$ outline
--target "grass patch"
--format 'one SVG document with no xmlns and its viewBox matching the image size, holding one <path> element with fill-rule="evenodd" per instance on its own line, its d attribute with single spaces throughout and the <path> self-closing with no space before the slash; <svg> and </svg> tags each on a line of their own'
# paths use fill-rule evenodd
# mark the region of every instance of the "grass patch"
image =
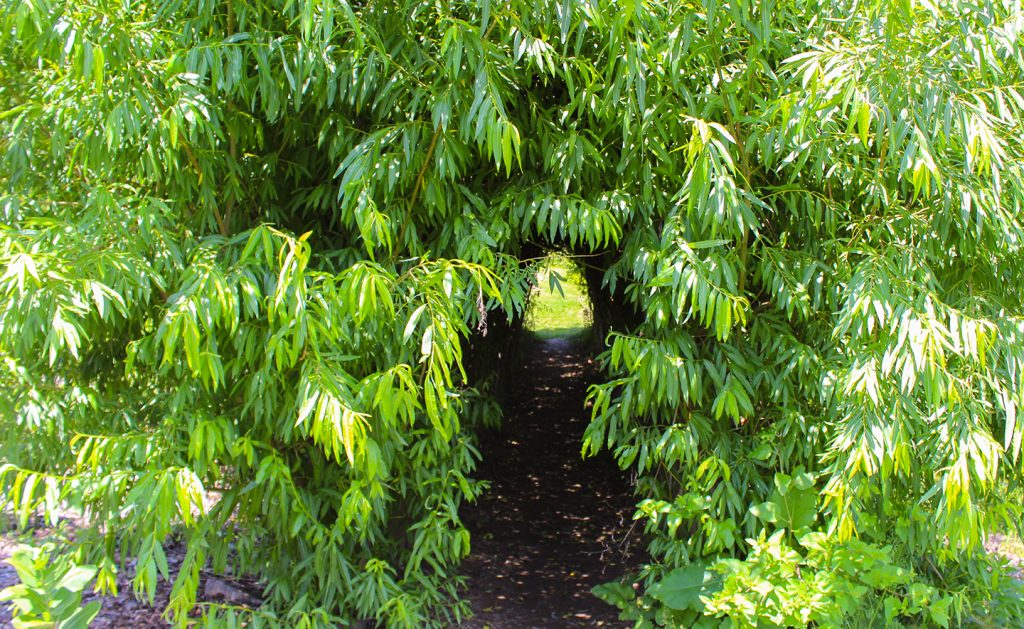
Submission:
<svg viewBox="0 0 1024 629">
<path fill-rule="evenodd" d="M 1010 533 L 1006 535 L 998 537 L 995 544 L 995 551 L 1007 558 L 1015 565 L 1019 567 L 1024 567 L 1024 542 L 1014 533 Z"/>
<path fill-rule="evenodd" d="M 551 255 L 543 262 L 537 273 L 537 283 L 531 296 L 530 308 L 527 314 L 526 329 L 542 339 L 574 337 L 583 336 L 589 332 L 592 320 L 588 297 L 582 276 L 573 266 L 572 262 L 563 256 Z"/>
</svg>

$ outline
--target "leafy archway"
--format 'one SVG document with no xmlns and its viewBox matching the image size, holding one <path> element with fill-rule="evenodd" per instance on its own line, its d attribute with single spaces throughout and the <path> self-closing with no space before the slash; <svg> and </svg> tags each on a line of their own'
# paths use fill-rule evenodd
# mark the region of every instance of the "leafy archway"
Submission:
<svg viewBox="0 0 1024 629">
<path fill-rule="evenodd" d="M 603 380 L 594 358 L 598 346 L 585 285 L 578 270 L 579 262 L 560 252 L 540 261 L 522 333 L 511 342 L 513 352 L 500 355 L 500 380 L 489 389 L 501 405 L 502 417 L 498 427 L 477 431 L 481 460 L 474 476 L 490 484 L 476 502 L 463 505 L 460 515 L 472 538 L 472 551 L 459 568 L 468 581 L 464 594 L 474 612 L 469 628 L 504 626 L 541 626 L 588 627 L 614 624 L 618 612 L 591 594 L 592 588 L 630 573 L 642 561 L 643 537 L 632 519 L 634 503 L 630 472 L 619 469 L 610 453 L 584 458 L 580 456 L 580 441 L 590 418 L 584 401 L 590 385 Z"/>
<path fill-rule="evenodd" d="M 138 592 L 150 592 L 164 565 L 162 543 L 174 532 L 189 542 L 169 612 L 182 623 L 194 606 L 200 567 L 258 574 L 267 584 L 266 605 L 251 617 L 323 624 L 372 617 L 390 625 L 421 626 L 459 618 L 457 569 L 471 542 L 457 509 L 476 496 L 474 430 L 496 413 L 483 379 L 468 378 L 467 338 L 497 331 L 521 315 L 529 281 L 521 259 L 532 240 L 560 241 L 586 252 L 607 251 L 590 283 L 610 297 L 594 301 L 609 324 L 605 383 L 595 388 L 585 452 L 607 448 L 638 475 L 651 556 L 638 592 L 610 584 L 601 594 L 634 615 L 668 625 L 726 616 L 742 623 L 823 624 L 864 613 L 947 625 L 952 614 L 1004 622 L 1018 612 L 1005 580 L 987 575 L 980 544 L 988 530 L 1020 521 L 1020 476 L 1022 188 L 1020 9 L 1015 3 L 611 2 L 220 2 L 84 3 L 12 2 L 0 12 L 0 166 L 4 179 L 0 212 L 3 487 L 20 515 L 65 501 L 82 506 L 97 524 L 78 539 L 106 587 L 119 558 L 136 557 Z M 210 618 L 239 611 L 204 603 Z"/>
</svg>

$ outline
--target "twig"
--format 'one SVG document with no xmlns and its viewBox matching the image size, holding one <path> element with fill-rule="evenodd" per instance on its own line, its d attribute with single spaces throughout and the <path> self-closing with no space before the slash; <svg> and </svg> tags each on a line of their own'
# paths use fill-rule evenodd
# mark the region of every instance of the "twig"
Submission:
<svg viewBox="0 0 1024 629">
<path fill-rule="evenodd" d="M 441 126 L 436 127 L 427 150 L 427 153 L 422 166 L 418 173 L 414 187 L 409 202 L 409 210 L 411 211 L 415 204 L 421 190 L 425 173 L 430 163 L 441 131 Z"/>
<path fill-rule="evenodd" d="M 435 128 L 423 163 L 417 175 L 413 190 L 410 197 L 407 209 L 408 219 L 403 223 L 397 239 L 399 248 L 404 244 L 406 231 L 412 219 L 413 209 L 418 199 L 423 183 L 426 171 L 432 159 L 438 138 L 441 133 L 441 126 Z M 397 248 L 393 252 L 393 256 L 399 249 Z"/>
</svg>

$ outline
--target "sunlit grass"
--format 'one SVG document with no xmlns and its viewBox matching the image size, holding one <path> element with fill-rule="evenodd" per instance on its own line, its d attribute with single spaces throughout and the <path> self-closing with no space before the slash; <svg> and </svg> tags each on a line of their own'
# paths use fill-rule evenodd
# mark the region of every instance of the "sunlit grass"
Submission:
<svg viewBox="0 0 1024 629">
<path fill-rule="evenodd" d="M 1024 543 L 1016 533 L 1012 531 L 1005 535 L 994 536 L 990 549 L 1005 557 L 1014 565 L 1020 569 L 1024 569 Z"/>
<path fill-rule="evenodd" d="M 572 268 L 572 263 L 562 256 L 552 255 L 545 260 L 538 272 L 537 285 L 534 289 L 526 322 L 526 328 L 539 337 L 546 339 L 581 336 L 589 332 L 591 321 L 590 308 L 583 279 L 580 273 Z"/>
</svg>

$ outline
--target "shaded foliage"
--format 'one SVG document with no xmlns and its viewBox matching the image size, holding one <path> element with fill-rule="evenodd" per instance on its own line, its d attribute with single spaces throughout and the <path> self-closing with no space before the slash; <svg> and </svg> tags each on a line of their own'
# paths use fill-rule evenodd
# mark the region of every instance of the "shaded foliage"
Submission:
<svg viewBox="0 0 1024 629">
<path fill-rule="evenodd" d="M 514 2 L 112 1 L 17 0 L 0 9 L 0 261 L 4 493 L 20 515 L 70 500 L 98 522 L 81 540 L 108 586 L 118 560 L 137 557 L 136 591 L 144 596 L 167 571 L 161 544 L 176 530 L 190 546 L 168 610 L 180 622 L 194 606 L 200 566 L 259 574 L 267 583 L 267 604 L 255 617 L 314 624 L 373 617 L 395 627 L 440 624 L 459 618 L 457 566 L 470 547 L 458 506 L 479 496 L 473 430 L 498 416 L 480 383 L 463 377 L 464 344 L 494 317 L 521 318 L 532 272 L 518 258 L 546 245 L 602 255 L 588 276 L 598 318 L 611 328 L 584 453 L 607 448 L 638 475 L 638 516 L 647 524 L 652 562 L 641 571 L 640 622 L 680 622 L 666 595 L 684 571 L 722 557 L 746 557 L 757 567 L 776 527 L 812 528 L 839 546 L 859 537 L 895 548 L 904 565 L 972 566 L 926 573 L 933 586 L 964 591 L 962 614 L 985 614 L 994 591 L 981 585 L 980 544 L 987 531 L 1019 521 L 1022 380 L 1022 83 L 1021 8 L 1011 0 L 932 2 Z M 778 473 L 803 479 L 798 490 L 780 484 Z M 726 563 L 727 583 L 749 569 Z M 731 615 L 722 594 L 708 610 Z M 208 605 L 209 618 L 236 612 Z M 799 492 L 799 513 L 783 508 Z"/>
</svg>

